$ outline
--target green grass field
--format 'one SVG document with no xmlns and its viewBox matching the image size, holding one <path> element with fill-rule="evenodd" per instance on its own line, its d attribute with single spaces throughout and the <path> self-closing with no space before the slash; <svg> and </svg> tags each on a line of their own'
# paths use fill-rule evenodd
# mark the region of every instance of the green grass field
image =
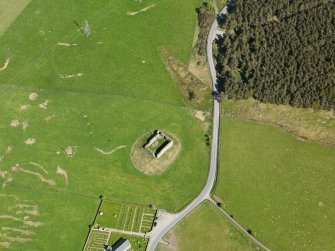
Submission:
<svg viewBox="0 0 335 251">
<path fill-rule="evenodd" d="M 233 250 L 238 251 L 257 250 L 233 227 L 215 206 L 207 202 L 205 202 L 197 208 L 188 216 L 183 220 L 171 231 L 163 238 L 170 243 L 168 247 L 161 245 L 156 249 L 160 251 L 185 250 L 192 250 L 197 251 L 212 250 L 229 251 Z"/>
<path fill-rule="evenodd" d="M 101 195 L 108 199 L 146 206 L 150 204 L 173 211 L 180 209 L 199 193 L 206 179 L 208 162 L 208 149 L 205 144 L 203 126 L 188 110 L 160 56 L 159 46 L 167 47 L 186 63 L 190 56 L 196 20 L 195 8 L 201 1 L 153 0 L 142 3 L 128 0 L 98 1 L 51 1 L 33 0 L 0 39 L 0 68 L 6 59 L 11 58 L 8 67 L 0 73 L 0 181 L 1 188 L 0 225 L 0 248 L 46 250 L 52 247 L 56 250 L 79 250 L 83 247 L 89 224 L 91 224 Z M 168 170 L 159 176 L 146 176 L 133 167 L 130 157 L 131 147 L 141 135 L 158 128 L 165 128 L 180 139 L 181 152 Z M 89 21 L 93 35 L 86 39 L 78 30 L 74 22 L 82 23 L 85 18 Z M 133 16 L 127 15 L 127 11 L 137 11 L 151 4 L 156 4 L 152 9 Z M 33 91 L 39 95 L 34 102 L 28 98 Z M 27 226 L 33 230 L 31 235 L 21 231 Z M 19 207 L 30 202 L 30 211 Z M 71 46 L 58 45 L 65 42 Z M 14 202 L 20 205 L 13 209 Z"/>
<path fill-rule="evenodd" d="M 216 193 L 223 198 L 226 210 L 246 228 L 251 230 L 256 237 L 274 250 L 333 250 L 335 246 L 335 240 L 332 236 L 335 222 L 335 199 L 334 195 L 335 187 L 335 152 L 334 148 L 308 142 L 303 142 L 275 127 L 231 118 L 223 115 L 221 129 L 221 144 L 219 182 Z"/>
</svg>

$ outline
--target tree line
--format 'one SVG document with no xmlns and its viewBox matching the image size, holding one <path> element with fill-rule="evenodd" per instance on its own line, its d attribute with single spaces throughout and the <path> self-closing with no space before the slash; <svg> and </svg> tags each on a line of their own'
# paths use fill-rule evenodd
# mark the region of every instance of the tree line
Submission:
<svg viewBox="0 0 335 251">
<path fill-rule="evenodd" d="M 221 20 L 220 26 L 225 31 L 224 35 L 217 40 L 218 52 L 216 56 L 218 75 L 222 94 L 228 98 L 245 99 L 251 97 L 263 102 L 278 104 L 289 104 L 296 107 L 311 107 L 315 109 L 324 109 L 328 110 L 335 109 L 335 37 L 333 33 L 335 29 L 334 1 L 316 0 L 235 0 L 228 12 Z"/>
</svg>

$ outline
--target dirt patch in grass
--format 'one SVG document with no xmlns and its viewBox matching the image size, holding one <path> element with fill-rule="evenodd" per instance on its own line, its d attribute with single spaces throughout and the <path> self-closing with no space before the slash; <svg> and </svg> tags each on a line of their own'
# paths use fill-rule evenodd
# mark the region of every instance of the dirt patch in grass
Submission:
<svg viewBox="0 0 335 251">
<path fill-rule="evenodd" d="M 59 166 L 58 165 L 56 173 L 60 175 L 64 176 L 65 183 L 67 186 L 68 182 L 68 175 L 66 171 L 66 170 L 63 169 Z"/>
<path fill-rule="evenodd" d="M 60 78 L 63 79 L 67 79 L 75 77 L 81 77 L 85 74 L 83 73 L 76 73 L 74 74 L 60 74 Z"/>
<path fill-rule="evenodd" d="M 48 116 L 45 118 L 43 119 L 47 122 L 48 122 L 54 118 L 55 118 L 55 115 L 51 115 L 49 116 Z"/>
<path fill-rule="evenodd" d="M 39 105 L 40 108 L 45 110 L 46 109 L 47 109 L 49 101 L 47 100 L 42 103 L 40 104 Z"/>
<path fill-rule="evenodd" d="M 32 145 L 36 143 L 36 139 L 32 138 L 28 138 L 25 142 L 25 144 L 30 145 Z"/>
<path fill-rule="evenodd" d="M 36 233 L 28 230 L 24 230 L 15 228 L 7 227 L 1 227 L 1 229 L 7 231 L 11 232 L 15 232 L 25 235 L 32 235 Z"/>
<path fill-rule="evenodd" d="M 9 242 L 0 242 L 0 247 L 7 248 L 7 249 L 10 248 L 11 243 Z"/>
<path fill-rule="evenodd" d="M 73 157 L 75 155 L 77 147 L 73 146 L 67 146 L 69 147 L 65 148 L 64 152 L 67 157 Z"/>
<path fill-rule="evenodd" d="M 156 4 L 154 4 L 149 6 L 148 6 L 138 11 L 134 12 L 132 12 L 128 11 L 127 14 L 128 15 L 133 16 L 138 14 L 142 12 L 145 12 L 152 8 L 156 6 Z"/>
<path fill-rule="evenodd" d="M 31 93 L 29 96 L 29 100 L 33 101 L 37 100 L 38 96 L 38 94 L 36 93 Z"/>
<path fill-rule="evenodd" d="M 120 146 L 119 146 L 112 150 L 108 152 L 107 152 L 99 148 L 95 148 L 96 150 L 97 151 L 104 155 L 110 155 L 117 151 L 121 149 L 126 148 L 126 145 L 122 145 Z"/>
<path fill-rule="evenodd" d="M 31 105 L 21 105 L 20 108 L 21 111 L 23 111 L 27 110 L 30 106 Z"/>
<path fill-rule="evenodd" d="M 133 146 L 131 150 L 131 159 L 133 164 L 138 170 L 147 175 L 159 175 L 166 171 L 168 167 L 172 164 L 177 157 L 181 149 L 181 145 L 177 139 L 169 133 L 166 133 L 167 136 L 171 138 L 174 142 L 173 146 L 165 153 L 158 159 L 152 156 L 148 151 L 144 149 L 143 145 L 146 143 L 148 138 L 150 137 L 151 133 L 147 133 L 137 140 Z"/>
<path fill-rule="evenodd" d="M 3 67 L 0 68 L 0 72 L 1 71 L 5 70 L 8 66 L 10 61 L 10 57 L 9 59 L 8 57 L 4 63 Z"/>
<path fill-rule="evenodd" d="M 18 222 L 22 222 L 24 225 L 36 227 L 42 226 L 43 224 L 42 222 L 38 222 L 27 220 L 23 220 L 19 218 L 15 217 L 11 215 L 0 215 L 0 219 L 10 219 Z"/>
<path fill-rule="evenodd" d="M 168 244 L 160 249 L 162 251 L 178 251 L 178 242 L 176 234 L 174 231 L 175 230 L 171 230 L 168 235 L 165 236 L 164 239 Z"/>
<path fill-rule="evenodd" d="M 195 110 L 194 109 L 194 114 L 196 118 L 203 122 L 205 122 L 207 117 L 211 114 L 208 112 L 201 111 Z"/>
<path fill-rule="evenodd" d="M 50 185 L 56 185 L 56 182 L 54 180 L 45 178 L 44 176 L 39 173 L 35 172 L 22 168 L 18 165 L 17 165 L 13 167 L 12 166 L 12 171 L 15 172 L 21 172 L 35 176 L 42 182 L 44 182 Z"/>
<path fill-rule="evenodd" d="M 22 129 L 25 130 L 29 127 L 29 122 L 25 120 L 23 121 L 22 122 Z"/>
<path fill-rule="evenodd" d="M 10 122 L 10 126 L 16 128 L 14 127 L 18 127 L 20 124 L 19 120 L 13 120 Z"/>
<path fill-rule="evenodd" d="M 5 178 L 5 177 L 7 173 L 7 171 L 1 171 L 0 169 L 0 177 Z"/>
<path fill-rule="evenodd" d="M 13 146 L 11 145 L 7 147 L 6 150 L 6 154 L 11 154 L 13 150 Z"/>
<path fill-rule="evenodd" d="M 33 162 L 30 162 L 28 163 L 39 168 L 44 172 L 47 174 L 48 174 L 48 171 L 41 165 L 37 163 Z"/>
<path fill-rule="evenodd" d="M 77 44 L 73 44 L 61 42 L 58 42 L 57 45 L 65 47 L 77 46 Z"/>
</svg>

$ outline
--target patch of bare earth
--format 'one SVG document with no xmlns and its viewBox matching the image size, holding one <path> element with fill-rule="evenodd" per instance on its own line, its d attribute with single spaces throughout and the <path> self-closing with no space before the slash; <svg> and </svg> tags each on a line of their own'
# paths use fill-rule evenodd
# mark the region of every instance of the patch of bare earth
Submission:
<svg viewBox="0 0 335 251">
<path fill-rule="evenodd" d="M 20 111 L 25 111 L 31 106 L 27 104 L 25 105 L 20 105 Z"/>
<path fill-rule="evenodd" d="M 30 94 L 28 98 L 29 98 L 29 100 L 33 101 L 37 100 L 38 96 L 38 94 L 33 92 L 33 93 Z"/>
<path fill-rule="evenodd" d="M 10 58 L 7 58 L 3 66 L 3 67 L 0 68 L 0 72 L 1 71 L 5 70 L 8 66 L 10 62 Z"/>
<path fill-rule="evenodd" d="M 47 122 L 48 122 L 54 118 L 55 118 L 55 115 L 51 115 L 49 116 L 48 116 L 45 118 L 43 119 Z"/>
<path fill-rule="evenodd" d="M 1 227 L 2 230 L 11 232 L 15 232 L 25 235 L 31 235 L 35 234 L 35 232 L 27 230 L 17 229 L 18 228 L 5 227 Z"/>
<path fill-rule="evenodd" d="M 168 235 L 165 237 L 164 238 L 164 239 L 167 243 L 167 245 L 163 245 L 165 246 L 161 249 L 164 251 L 177 251 L 179 250 L 178 245 L 177 237 L 174 231 L 172 231 L 174 230 L 170 231 Z"/>
<path fill-rule="evenodd" d="M 132 12 L 128 11 L 127 14 L 128 15 L 133 16 L 138 14 L 142 12 L 145 12 L 152 8 L 156 6 L 156 4 L 155 4 L 148 6 L 138 11 Z"/>
<path fill-rule="evenodd" d="M 11 145 L 7 147 L 6 150 L 6 154 L 11 154 L 13 150 L 13 146 Z"/>
<path fill-rule="evenodd" d="M 5 171 L 1 171 L 0 169 L 0 178 L 1 176 L 4 180 L 2 184 L 2 188 L 4 188 L 8 185 L 7 184 L 13 181 L 13 179 L 9 172 Z M 2 195 L 1 193 L 0 195 Z"/>
<path fill-rule="evenodd" d="M 14 172 L 21 172 L 35 176 L 42 182 L 46 183 L 50 185 L 56 185 L 56 182 L 54 180 L 45 178 L 44 176 L 39 173 L 35 172 L 22 168 L 18 165 L 14 166 L 12 168 L 13 173 Z"/>
<path fill-rule="evenodd" d="M 28 138 L 25 142 L 25 144 L 30 145 L 32 145 L 36 143 L 36 139 L 32 138 Z"/>
<path fill-rule="evenodd" d="M 44 173 L 48 174 L 48 171 L 41 165 L 37 163 L 33 162 L 29 162 L 29 164 L 30 164 L 41 169 Z"/>
<path fill-rule="evenodd" d="M 0 219 L 9 219 L 14 221 L 21 222 L 25 225 L 29 226 L 38 227 L 42 226 L 43 224 L 42 222 L 38 222 L 22 219 L 16 217 L 11 215 L 0 215 Z"/>
<path fill-rule="evenodd" d="M 45 110 L 46 108 L 47 110 L 49 101 L 47 100 L 42 103 L 40 104 L 39 105 L 40 108 Z"/>
<path fill-rule="evenodd" d="M 131 159 L 133 164 L 138 170 L 147 175 L 158 175 L 163 173 L 174 161 L 177 157 L 181 149 L 181 145 L 177 139 L 173 135 L 166 133 L 174 142 L 171 148 L 159 158 L 158 159 L 154 157 L 146 150 L 145 150 L 143 146 L 150 135 L 151 134 L 146 134 L 136 141 L 131 150 Z"/>
<path fill-rule="evenodd" d="M 39 213 L 38 206 L 36 205 L 22 204 L 18 204 L 13 208 L 17 208 L 20 210 L 16 212 L 16 215 L 21 214 L 31 215 L 33 216 L 37 216 L 41 215 Z"/>
<path fill-rule="evenodd" d="M 7 173 L 7 171 L 1 171 L 0 169 L 0 177 L 5 178 L 5 177 Z"/>
<path fill-rule="evenodd" d="M 67 79 L 75 77 L 81 77 L 85 74 L 83 73 L 77 73 L 75 74 L 60 74 L 60 78 L 63 79 Z"/>
<path fill-rule="evenodd" d="M 64 152 L 67 157 L 73 157 L 75 155 L 76 151 L 76 147 L 74 146 L 67 146 L 69 147 L 65 148 Z"/>
<path fill-rule="evenodd" d="M 12 242 L 16 242 L 23 243 L 31 240 L 31 238 L 14 237 L 11 237 L 4 234 L 0 234 L 0 238 L 1 237 L 8 240 Z"/>
<path fill-rule="evenodd" d="M 66 171 L 67 170 L 65 170 L 58 166 L 57 169 L 56 173 L 60 175 L 64 176 L 65 183 L 67 186 L 68 182 L 68 175 Z"/>
<path fill-rule="evenodd" d="M 95 148 L 96 150 L 97 151 L 104 155 L 110 155 L 117 151 L 121 149 L 126 148 L 126 145 L 123 145 L 119 146 L 112 150 L 107 152 L 99 148 Z"/>
<path fill-rule="evenodd" d="M 13 120 L 10 122 L 10 126 L 16 128 L 14 127 L 18 127 L 20 124 L 19 120 Z"/>
<path fill-rule="evenodd" d="M 63 42 L 58 42 L 57 45 L 60 46 L 66 47 L 77 46 L 77 44 L 73 43 L 72 44 Z"/>
<path fill-rule="evenodd" d="M 195 110 L 194 109 L 194 114 L 196 118 L 203 122 L 205 122 L 207 117 L 211 114 L 208 112 L 201 111 Z"/>
<path fill-rule="evenodd" d="M 6 248 L 6 249 L 10 248 L 11 243 L 9 242 L 0 242 L 0 247 Z"/>
<path fill-rule="evenodd" d="M 22 122 L 22 129 L 25 130 L 29 127 L 29 122 L 25 120 L 23 121 Z"/>
</svg>

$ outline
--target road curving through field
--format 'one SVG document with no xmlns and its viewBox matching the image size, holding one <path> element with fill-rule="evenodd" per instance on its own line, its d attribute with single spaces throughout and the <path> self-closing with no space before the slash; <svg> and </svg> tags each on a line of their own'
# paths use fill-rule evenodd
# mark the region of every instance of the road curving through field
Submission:
<svg viewBox="0 0 335 251">
<path fill-rule="evenodd" d="M 147 248 L 148 251 L 154 251 L 162 238 L 179 222 L 185 217 L 194 209 L 205 200 L 210 199 L 210 193 L 214 185 L 216 177 L 217 171 L 217 158 L 218 154 L 219 134 L 220 110 L 220 104 L 215 98 L 213 101 L 213 130 L 210 163 L 209 172 L 206 184 L 199 195 L 179 213 L 175 214 L 163 213 L 159 214 L 158 223 L 156 227 L 149 233 L 147 235 L 150 239 Z M 216 19 L 215 20 L 208 35 L 207 46 L 207 54 L 210 72 L 212 80 L 213 93 L 218 93 L 218 87 L 215 66 L 213 56 L 213 43 L 217 35 L 218 23 Z M 220 12 L 220 16 L 227 14 L 227 6 Z"/>
</svg>

